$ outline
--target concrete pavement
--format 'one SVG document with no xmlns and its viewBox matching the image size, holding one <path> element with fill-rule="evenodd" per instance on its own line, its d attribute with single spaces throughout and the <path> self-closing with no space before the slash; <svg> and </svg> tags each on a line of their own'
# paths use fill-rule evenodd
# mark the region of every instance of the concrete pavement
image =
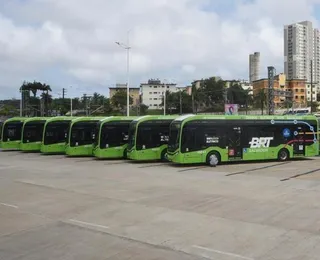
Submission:
<svg viewBox="0 0 320 260">
<path fill-rule="evenodd" d="M 68 259 L 185 259 L 254 260 L 318 259 L 320 254 L 320 203 L 318 197 L 320 189 L 320 158 L 316 158 L 285 163 L 273 162 L 230 164 L 223 165 L 213 168 L 202 166 L 179 167 L 163 163 L 146 163 L 140 164 L 121 161 L 98 161 L 88 158 L 66 158 L 62 156 L 45 156 L 38 154 L 25 154 L 17 152 L 0 152 L 0 260 Z"/>
</svg>

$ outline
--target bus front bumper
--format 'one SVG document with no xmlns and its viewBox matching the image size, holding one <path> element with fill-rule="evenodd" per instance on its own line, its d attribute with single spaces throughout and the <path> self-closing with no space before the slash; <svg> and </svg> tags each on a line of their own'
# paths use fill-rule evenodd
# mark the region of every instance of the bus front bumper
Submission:
<svg viewBox="0 0 320 260">
<path fill-rule="evenodd" d="M 1 148 L 4 150 L 20 150 L 21 148 L 20 149 L 21 145 L 21 141 L 12 141 L 8 142 L 2 142 L 1 144 Z"/>
<path fill-rule="evenodd" d="M 88 145 L 73 147 L 71 147 L 68 145 L 65 150 L 66 155 L 71 156 L 93 156 L 93 145 Z"/>
<path fill-rule="evenodd" d="M 183 163 L 184 157 L 183 155 L 178 152 L 170 153 L 169 151 L 167 154 L 167 158 L 170 162 L 177 163 Z"/>
<path fill-rule="evenodd" d="M 95 148 L 93 150 L 93 154 L 95 157 L 103 159 L 103 158 L 108 159 L 113 159 L 120 158 L 118 159 L 124 158 L 124 155 L 125 147 L 117 147 L 113 148 L 105 148 L 107 149 Z"/>
<path fill-rule="evenodd" d="M 33 143 L 21 143 L 20 148 L 23 151 L 40 151 L 41 149 L 41 142 L 35 142 Z"/>
<path fill-rule="evenodd" d="M 147 149 L 145 150 L 136 150 L 128 151 L 127 155 L 128 159 L 135 160 L 143 161 L 152 160 L 157 160 L 161 159 L 161 152 L 158 150 Z"/>
<path fill-rule="evenodd" d="M 40 149 L 41 153 L 48 154 L 65 154 L 65 143 L 56 143 L 58 144 L 44 145 L 42 144 Z"/>
</svg>

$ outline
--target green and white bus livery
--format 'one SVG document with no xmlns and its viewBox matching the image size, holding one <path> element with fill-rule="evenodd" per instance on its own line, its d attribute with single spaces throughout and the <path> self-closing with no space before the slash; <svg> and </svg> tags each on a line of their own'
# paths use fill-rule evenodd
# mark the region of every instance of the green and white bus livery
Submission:
<svg viewBox="0 0 320 260">
<path fill-rule="evenodd" d="M 41 147 L 41 152 L 45 154 L 63 154 L 65 153 L 65 149 L 68 132 L 71 122 L 73 118 L 71 117 L 55 117 L 47 120 L 45 125 L 44 128 L 43 135 L 43 139 Z"/>
<path fill-rule="evenodd" d="M 97 130 L 95 136 L 94 150 L 93 151 L 94 156 L 100 159 L 107 159 L 126 158 L 127 156 L 128 135 L 130 123 L 137 117 L 128 117 L 112 116 L 114 117 L 109 117 L 100 121 L 97 126 Z"/>
<path fill-rule="evenodd" d="M 97 124 L 100 120 L 106 117 L 79 117 L 79 118 L 72 120 L 70 127 L 66 144 L 66 155 L 71 156 L 93 156 L 93 149 L 94 145 L 95 135 Z"/>
<path fill-rule="evenodd" d="M 169 129 L 171 122 L 178 116 L 144 116 L 138 118 L 131 122 L 129 130 L 129 138 L 127 150 L 127 155 L 128 159 L 145 161 L 150 160 L 166 160 L 167 146 L 169 138 Z"/>
<path fill-rule="evenodd" d="M 43 136 L 43 131 L 47 118 L 36 117 L 25 120 L 22 130 L 22 135 L 20 149 L 23 151 L 38 151 L 40 152 Z"/>
<path fill-rule="evenodd" d="M 14 117 L 16 118 L 11 118 L 5 121 L 2 128 L 2 133 L 1 148 L 5 150 L 20 150 L 21 141 L 23 124 L 24 122 L 27 118 L 19 117 Z"/>
<path fill-rule="evenodd" d="M 210 165 L 215 161 L 220 162 L 253 160 L 264 160 L 277 159 L 283 161 L 296 157 L 308 157 L 318 155 L 319 151 L 319 131 L 317 118 L 312 115 L 298 116 L 213 116 L 188 115 L 180 117 L 173 121 L 170 127 L 170 134 L 168 148 L 168 159 L 173 162 L 183 164 L 202 163 L 206 163 Z"/>
</svg>

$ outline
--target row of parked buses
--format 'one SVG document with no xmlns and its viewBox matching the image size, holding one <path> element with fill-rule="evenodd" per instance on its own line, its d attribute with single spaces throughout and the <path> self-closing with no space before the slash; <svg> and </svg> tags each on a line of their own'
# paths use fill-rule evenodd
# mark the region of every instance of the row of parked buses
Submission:
<svg viewBox="0 0 320 260">
<path fill-rule="evenodd" d="M 215 165 L 221 162 L 253 160 L 266 160 L 277 159 L 282 161 L 297 157 L 309 157 L 319 155 L 319 125 L 318 118 L 313 115 L 297 116 L 293 115 L 283 116 L 257 116 L 186 115 L 182 116 L 158 116 L 124 117 L 113 116 L 107 117 L 64 117 L 42 118 L 38 117 L 32 118 L 11 118 L 3 123 L 0 139 L 0 147 L 4 150 L 17 149 L 23 151 L 37 151 L 47 154 L 59 154 L 63 153 L 69 156 L 94 156 L 101 159 L 113 159 L 120 158 L 144 161 L 153 160 L 167 160 L 181 164 L 204 163 Z"/>
</svg>

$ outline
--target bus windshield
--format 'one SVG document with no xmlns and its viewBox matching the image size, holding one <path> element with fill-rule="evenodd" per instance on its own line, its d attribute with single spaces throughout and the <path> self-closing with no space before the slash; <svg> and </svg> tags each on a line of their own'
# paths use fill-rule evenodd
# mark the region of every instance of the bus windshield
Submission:
<svg viewBox="0 0 320 260">
<path fill-rule="evenodd" d="M 17 121 L 12 121 L 14 122 L 9 122 L 4 125 L 3 141 L 5 142 L 10 141 L 16 141 L 21 140 L 21 136 L 23 124 L 23 122 Z"/>
<path fill-rule="evenodd" d="M 100 149 L 111 147 L 116 147 L 124 145 L 128 143 L 128 138 L 129 126 L 131 121 L 118 121 L 120 122 L 115 122 L 105 123 L 102 128 L 101 131 Z"/>
<path fill-rule="evenodd" d="M 160 145 L 168 144 L 169 136 L 169 127 L 172 120 L 168 121 L 169 120 L 155 120 L 153 121 L 149 121 L 140 123 L 139 128 L 138 126 L 136 145 L 137 150 L 147 149 L 154 148 L 162 146 Z"/>
<path fill-rule="evenodd" d="M 61 143 L 65 143 L 66 141 L 67 133 L 71 120 L 64 120 L 66 121 L 61 121 L 49 122 L 46 127 L 45 130 L 44 141 L 44 145 L 47 145 Z"/>
<path fill-rule="evenodd" d="M 73 147 L 82 145 L 86 145 L 93 144 L 94 142 L 95 137 L 96 125 L 98 122 L 96 119 L 95 121 L 79 122 L 74 123 L 72 126 L 71 131 L 70 142 L 70 146 Z"/>
<path fill-rule="evenodd" d="M 170 126 L 169 140 L 168 145 L 168 151 L 173 152 L 178 149 L 179 145 L 180 130 L 181 126 L 181 122 L 173 122 Z"/>
<path fill-rule="evenodd" d="M 37 142 L 42 140 L 43 130 L 45 122 L 44 120 L 40 121 L 37 121 L 26 123 L 24 127 L 23 134 L 23 143 L 33 142 Z"/>
<path fill-rule="evenodd" d="M 135 137 L 136 129 L 138 122 L 134 121 L 133 123 L 132 121 L 129 127 L 129 131 L 128 144 L 128 150 L 132 149 L 134 147 L 135 143 Z"/>
</svg>

